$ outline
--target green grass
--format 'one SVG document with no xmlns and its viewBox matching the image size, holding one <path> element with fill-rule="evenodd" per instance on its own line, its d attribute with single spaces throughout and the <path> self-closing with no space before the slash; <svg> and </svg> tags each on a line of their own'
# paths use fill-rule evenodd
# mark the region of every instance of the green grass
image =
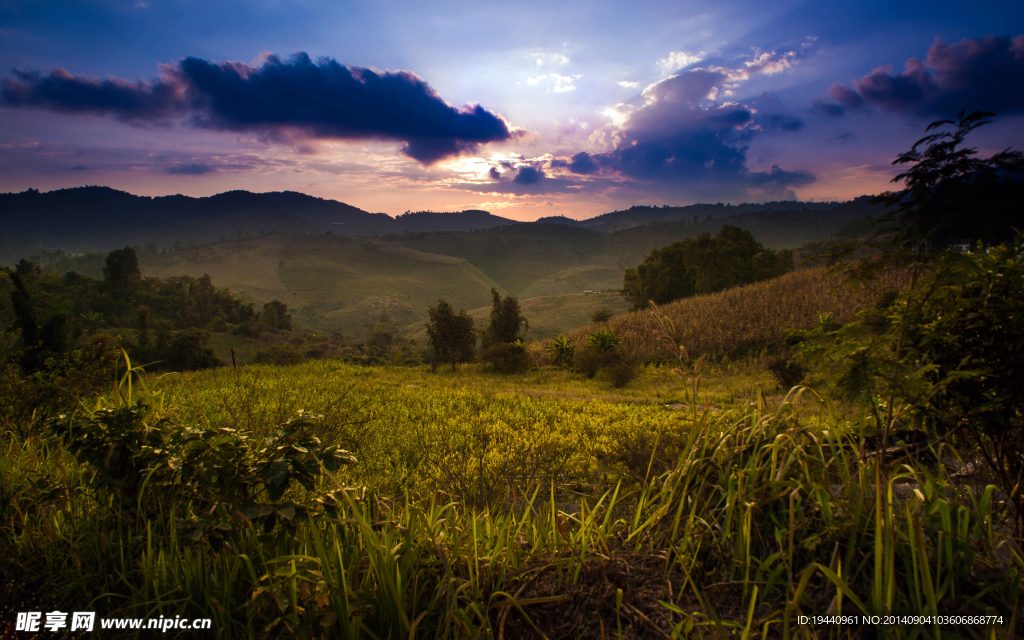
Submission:
<svg viewBox="0 0 1024 640">
<path fill-rule="evenodd" d="M 134 391 L 152 405 L 149 428 L 159 428 L 157 418 L 205 429 L 229 426 L 258 438 L 300 408 L 323 413 L 319 435 L 344 441 L 360 460 L 339 474 L 323 474 L 313 490 L 289 489 L 287 498 L 305 505 L 333 490 L 340 500 L 337 514 L 303 522 L 293 531 L 256 529 L 233 515 L 234 532 L 224 548 L 178 536 L 176 528 L 200 516 L 192 505 L 172 500 L 175 484 L 161 484 L 128 501 L 90 484 L 90 473 L 58 442 L 42 433 L 20 440 L 7 436 L 0 462 L 0 574 L 4 600 L 23 610 L 98 610 L 103 615 L 211 617 L 217 637 L 446 638 L 564 638 L 805 637 L 810 633 L 854 638 L 877 631 L 899 637 L 939 637 L 936 626 L 801 626 L 800 615 L 983 614 L 1002 616 L 999 624 L 945 625 L 942 634 L 983 637 L 1020 628 L 1016 615 L 1024 560 L 1003 524 L 992 489 L 954 486 L 939 467 L 909 459 L 890 465 L 860 455 L 862 423 L 844 421 L 808 394 L 744 401 L 712 410 L 694 403 L 682 410 L 619 401 L 600 381 L 579 382 L 551 369 L 516 377 L 482 375 L 471 366 L 435 375 L 421 369 L 379 369 L 315 363 L 287 368 L 258 367 L 162 377 L 145 392 L 136 379 Z M 725 382 L 730 372 L 708 369 L 703 383 L 673 385 L 682 401 Z M 669 387 L 670 373 L 651 369 L 633 392 Z M 528 390 L 558 392 L 558 399 L 530 396 Z"/>
<path fill-rule="evenodd" d="M 551 296 L 563 294 L 576 294 L 588 290 L 596 291 L 607 290 L 617 290 L 622 288 L 624 270 L 600 265 L 580 265 L 561 270 L 538 279 L 521 291 L 520 296 L 525 299 L 541 296 Z"/>
<path fill-rule="evenodd" d="M 578 327 L 592 324 L 591 317 L 598 309 L 607 308 L 615 317 L 627 313 L 630 304 L 628 300 L 614 293 L 598 293 L 590 295 L 579 293 L 523 298 L 519 300 L 521 312 L 529 321 L 529 330 L 524 338 L 528 341 L 539 341 L 548 340 L 561 333 L 570 331 Z M 423 321 L 417 321 L 405 326 L 402 330 L 403 335 L 416 340 L 420 344 L 425 344 L 426 338 L 425 325 Z M 478 327 L 486 327 L 489 322 L 491 308 L 489 304 L 479 308 L 468 310 L 469 315 L 475 319 Z"/>
</svg>

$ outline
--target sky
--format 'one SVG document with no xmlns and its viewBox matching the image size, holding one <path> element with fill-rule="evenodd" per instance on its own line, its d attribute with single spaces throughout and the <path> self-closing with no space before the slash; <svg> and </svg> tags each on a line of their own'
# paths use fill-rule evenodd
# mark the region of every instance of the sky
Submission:
<svg viewBox="0 0 1024 640">
<path fill-rule="evenodd" d="M 550 2 L 478 0 L 463 2 L 264 0 L 0 0 L 0 192 L 102 185 L 141 195 L 210 195 L 228 190 L 297 191 L 396 216 L 406 211 L 482 209 L 521 221 L 559 214 L 580 219 L 636 205 L 848 199 L 895 188 L 893 159 L 922 137 L 929 122 L 980 109 L 999 114 L 968 140 L 983 155 L 1024 146 L 1024 2 L 1000 1 L 967 4 L 947 0 L 863 1 Z"/>
</svg>

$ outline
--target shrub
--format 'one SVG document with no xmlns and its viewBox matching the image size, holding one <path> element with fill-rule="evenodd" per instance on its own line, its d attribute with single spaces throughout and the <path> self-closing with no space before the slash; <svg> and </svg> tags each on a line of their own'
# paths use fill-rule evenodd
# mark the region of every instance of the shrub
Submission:
<svg viewBox="0 0 1024 640">
<path fill-rule="evenodd" d="M 164 418 L 150 420 L 148 407 L 138 402 L 113 409 L 102 409 L 77 420 L 63 416 L 50 422 L 52 432 L 63 439 L 66 447 L 78 460 L 92 468 L 91 488 L 114 492 L 146 511 L 155 510 L 164 499 L 193 506 L 196 516 L 177 525 L 179 535 L 198 541 L 204 538 L 217 548 L 242 524 L 255 524 L 268 534 L 278 525 L 294 536 L 298 522 L 313 515 L 318 504 L 329 511 L 334 507 L 332 495 L 301 505 L 284 500 L 287 490 L 296 484 L 313 493 L 322 470 L 335 471 L 356 459 L 336 446 L 324 447 L 318 438 L 308 433 L 321 417 L 300 415 L 264 437 L 250 439 L 249 434 L 231 429 L 195 428 Z"/>
<path fill-rule="evenodd" d="M 207 330 L 212 333 L 225 333 L 229 331 L 229 327 L 224 316 L 222 315 L 218 315 L 212 320 L 207 327 Z"/>
<path fill-rule="evenodd" d="M 595 311 L 591 316 L 591 321 L 594 323 L 601 323 L 606 322 L 611 319 L 612 315 L 611 311 L 606 307 L 602 307 Z"/>
<path fill-rule="evenodd" d="M 575 354 L 575 347 L 561 332 L 557 337 L 549 341 L 545 346 L 545 350 L 552 354 L 555 364 L 562 365 L 572 365 Z"/>
<path fill-rule="evenodd" d="M 574 369 L 588 378 L 594 378 L 601 367 L 601 353 L 595 349 L 589 346 L 576 353 L 573 362 Z"/>
<path fill-rule="evenodd" d="M 623 343 L 623 339 L 617 336 L 612 329 L 603 329 L 592 332 L 588 337 L 587 344 L 600 352 L 614 351 L 620 348 Z"/>
<path fill-rule="evenodd" d="M 491 346 L 481 354 L 479 359 L 494 371 L 507 374 L 524 372 L 530 369 L 532 365 L 532 358 L 525 345 L 521 342 L 513 343 L 498 343 Z"/>
<path fill-rule="evenodd" d="M 800 384 L 804 379 L 807 373 L 807 369 L 803 364 L 792 359 L 788 354 L 784 354 L 772 359 L 767 366 L 769 372 L 776 381 L 785 389 L 789 389 Z"/>
<path fill-rule="evenodd" d="M 589 378 L 593 378 L 601 371 L 607 372 L 614 387 L 621 388 L 634 378 L 637 370 L 637 360 L 619 349 L 613 349 L 601 350 L 598 346 L 588 345 L 577 354 L 574 361 L 574 366 L 576 370 Z"/>
<path fill-rule="evenodd" d="M 162 354 L 163 358 L 162 365 L 176 371 L 185 371 L 205 369 L 219 366 L 223 364 L 214 354 L 212 349 L 205 347 L 208 336 L 207 332 L 197 329 L 191 328 L 179 332 L 170 337 L 169 343 Z"/>
<path fill-rule="evenodd" d="M 606 365 L 610 375 L 613 387 L 618 388 L 622 388 L 635 378 L 637 367 L 636 360 L 620 351 L 608 352 L 617 356 L 611 360 L 614 360 Z"/>
<path fill-rule="evenodd" d="M 302 353 L 294 347 L 290 345 L 279 345 L 256 351 L 249 361 L 250 364 L 294 365 L 302 363 L 305 359 Z"/>
</svg>

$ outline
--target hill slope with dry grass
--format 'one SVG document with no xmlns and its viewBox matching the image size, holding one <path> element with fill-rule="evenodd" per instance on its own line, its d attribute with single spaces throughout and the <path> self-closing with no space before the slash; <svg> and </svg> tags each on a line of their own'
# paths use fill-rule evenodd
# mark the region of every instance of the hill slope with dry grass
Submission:
<svg viewBox="0 0 1024 640">
<path fill-rule="evenodd" d="M 791 273 L 771 280 L 735 288 L 713 294 L 682 299 L 651 310 L 639 311 L 615 318 L 606 324 L 625 341 L 626 348 L 643 361 L 659 360 L 669 356 L 658 340 L 659 323 L 654 313 L 667 318 L 672 326 L 675 342 L 684 345 L 691 358 L 704 354 L 729 354 L 775 346 L 784 342 L 786 329 L 805 329 L 818 322 L 820 313 L 829 313 L 836 322 L 844 323 L 853 319 L 857 311 L 871 305 L 883 291 L 900 289 L 908 284 L 908 277 L 900 272 L 890 272 L 883 275 L 868 288 L 852 289 L 836 276 L 821 267 Z M 597 325 L 577 329 L 567 336 L 580 348 Z"/>
</svg>

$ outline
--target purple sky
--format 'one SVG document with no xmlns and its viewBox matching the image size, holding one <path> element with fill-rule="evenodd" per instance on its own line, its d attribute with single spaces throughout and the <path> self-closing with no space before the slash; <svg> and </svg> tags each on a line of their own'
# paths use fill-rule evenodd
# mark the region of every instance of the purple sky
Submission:
<svg viewBox="0 0 1024 640">
<path fill-rule="evenodd" d="M 0 14 L 0 192 L 100 184 L 144 195 L 207 195 L 232 189 L 300 191 L 395 215 L 408 210 L 481 208 L 523 221 L 558 214 L 581 218 L 636 204 L 845 199 L 890 188 L 891 160 L 921 137 L 929 121 L 981 108 L 1001 114 L 972 141 L 984 153 L 1024 145 L 1024 10 L 1017 2 L 994 2 L 966 13 L 962 3 L 689 2 L 351 3 L 282 0 L 220 1 L 97 0 L 93 2 L 6 0 Z"/>
</svg>

